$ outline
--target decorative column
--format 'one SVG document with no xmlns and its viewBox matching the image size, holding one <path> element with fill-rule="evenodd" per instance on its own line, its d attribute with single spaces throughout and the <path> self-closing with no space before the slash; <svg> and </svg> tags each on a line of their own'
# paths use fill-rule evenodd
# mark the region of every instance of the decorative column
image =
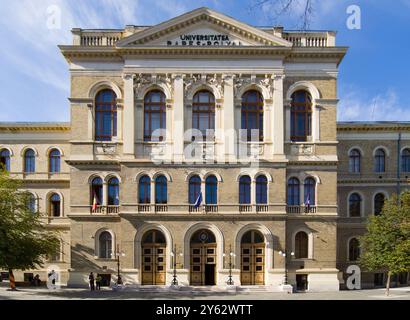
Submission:
<svg viewBox="0 0 410 320">
<path fill-rule="evenodd" d="M 285 99 L 284 98 L 285 117 L 285 142 L 290 142 L 291 140 L 291 100 Z"/>
<path fill-rule="evenodd" d="M 87 104 L 88 109 L 87 112 L 87 124 L 88 122 L 87 128 L 88 126 L 87 135 L 87 140 L 92 141 L 94 140 L 95 125 L 94 116 L 94 102 L 93 100 L 89 100 Z"/>
<path fill-rule="evenodd" d="M 124 156 L 130 158 L 135 158 L 135 117 L 134 94 L 134 82 L 135 76 L 132 74 L 126 74 L 123 76 L 124 84 L 124 115 L 123 136 L 124 144 L 123 148 Z"/>
<path fill-rule="evenodd" d="M 184 101 L 184 83 L 182 75 L 173 75 L 174 83 L 174 97 L 173 120 L 173 133 L 174 151 L 173 149 L 174 157 L 174 161 L 178 162 L 182 162 L 184 158 L 184 108 L 185 110 Z"/>
<path fill-rule="evenodd" d="M 119 141 L 123 141 L 123 133 L 124 135 L 123 126 L 123 119 L 124 119 L 123 115 L 124 107 L 123 100 L 117 100 L 117 135 L 116 140 Z"/>
<path fill-rule="evenodd" d="M 256 213 L 256 180 L 253 178 L 252 177 L 251 184 L 251 198 L 252 212 Z"/>
<path fill-rule="evenodd" d="M 274 130 L 272 130 L 273 134 L 272 140 L 273 142 L 273 152 L 275 156 L 284 156 L 284 118 L 283 95 L 283 84 L 284 74 L 275 74 L 273 80 L 274 78 L 274 120 L 273 118 L 274 124 Z"/>
<path fill-rule="evenodd" d="M 235 135 L 236 137 L 235 128 L 235 109 L 234 84 L 232 75 L 226 75 L 224 78 L 224 98 L 222 115 L 223 123 L 223 130 L 222 136 L 224 137 L 223 142 L 224 146 L 225 160 L 228 161 L 233 161 L 235 158 L 235 146 L 236 142 Z"/>
</svg>

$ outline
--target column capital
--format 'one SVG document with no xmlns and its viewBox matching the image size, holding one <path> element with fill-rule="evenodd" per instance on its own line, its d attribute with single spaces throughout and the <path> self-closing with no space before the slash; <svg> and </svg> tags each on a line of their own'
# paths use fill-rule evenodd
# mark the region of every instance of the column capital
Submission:
<svg viewBox="0 0 410 320">
<path fill-rule="evenodd" d="M 284 80 L 286 76 L 284 75 L 286 74 L 280 73 L 275 73 L 274 75 L 273 73 L 272 79 L 275 81 L 279 81 Z"/>
<path fill-rule="evenodd" d="M 126 73 L 122 75 L 122 77 L 124 81 L 135 80 L 136 76 L 134 73 Z"/>
</svg>

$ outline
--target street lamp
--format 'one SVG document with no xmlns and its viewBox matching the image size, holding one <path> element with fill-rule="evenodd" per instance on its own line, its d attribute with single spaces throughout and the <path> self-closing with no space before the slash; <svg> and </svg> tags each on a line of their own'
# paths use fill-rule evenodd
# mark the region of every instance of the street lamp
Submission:
<svg viewBox="0 0 410 320">
<path fill-rule="evenodd" d="M 292 257 L 296 254 L 292 251 L 289 252 L 285 250 L 286 251 L 279 251 L 279 255 L 280 255 L 285 258 L 285 272 L 284 285 L 288 285 L 288 275 L 287 258 L 288 254 Z"/>
<path fill-rule="evenodd" d="M 232 273 L 233 264 L 232 262 L 232 258 L 236 257 L 235 253 L 232 252 L 232 249 L 230 244 L 229 259 L 229 275 L 228 279 L 227 284 L 231 286 L 235 284 L 234 283 Z M 223 254 L 224 257 L 227 255 Z"/>
<path fill-rule="evenodd" d="M 178 286 L 177 273 L 177 249 L 175 244 L 174 249 L 174 251 L 170 253 L 173 258 L 173 275 L 172 286 Z M 182 253 L 178 254 L 182 257 L 183 255 Z"/>
<path fill-rule="evenodd" d="M 117 285 L 122 284 L 122 281 L 120 273 L 120 256 L 123 257 L 125 256 L 125 253 L 120 251 L 119 245 L 117 245 L 116 255 L 117 259 L 117 272 L 118 270 L 117 279 Z"/>
</svg>

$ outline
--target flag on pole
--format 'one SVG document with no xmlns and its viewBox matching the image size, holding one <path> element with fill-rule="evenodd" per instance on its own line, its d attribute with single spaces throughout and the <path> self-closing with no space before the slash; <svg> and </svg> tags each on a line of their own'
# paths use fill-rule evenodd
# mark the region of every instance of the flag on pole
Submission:
<svg viewBox="0 0 410 320">
<path fill-rule="evenodd" d="M 194 205 L 194 208 L 197 209 L 201 206 L 202 202 L 202 192 L 200 192 L 196 201 Z"/>
<path fill-rule="evenodd" d="M 98 202 L 97 196 L 95 192 L 94 191 L 93 197 L 92 212 L 95 212 L 97 210 Z"/>
<path fill-rule="evenodd" d="M 306 202 L 305 200 L 305 205 L 307 208 L 307 210 L 310 210 L 310 206 L 311 202 L 310 197 L 310 193 L 307 193 Z"/>
</svg>

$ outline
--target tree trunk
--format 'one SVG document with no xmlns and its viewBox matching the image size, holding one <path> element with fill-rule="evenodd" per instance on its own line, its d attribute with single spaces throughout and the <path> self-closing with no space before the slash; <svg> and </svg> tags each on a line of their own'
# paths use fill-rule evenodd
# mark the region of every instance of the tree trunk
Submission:
<svg viewBox="0 0 410 320">
<path fill-rule="evenodd" d="M 391 270 L 390 272 L 389 270 L 388 275 L 386 286 L 386 296 L 389 296 L 391 276 Z"/>
<path fill-rule="evenodd" d="M 12 290 L 16 290 L 15 278 L 14 277 L 13 270 L 11 269 L 9 269 L 9 277 L 10 289 Z"/>
</svg>

